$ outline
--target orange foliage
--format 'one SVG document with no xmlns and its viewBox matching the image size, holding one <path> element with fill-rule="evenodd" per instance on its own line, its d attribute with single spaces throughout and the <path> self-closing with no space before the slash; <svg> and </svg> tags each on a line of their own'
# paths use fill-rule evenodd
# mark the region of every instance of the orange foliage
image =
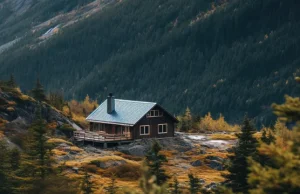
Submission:
<svg viewBox="0 0 300 194">
<path fill-rule="evenodd" d="M 220 115 L 218 119 L 214 120 L 209 112 L 204 118 L 201 118 L 200 123 L 199 121 L 198 126 L 199 130 L 212 131 L 240 131 L 240 126 L 238 125 L 231 125 L 226 122 L 224 118 L 224 116 Z"/>
<path fill-rule="evenodd" d="M 295 136 L 294 135 L 294 131 L 287 128 L 285 124 L 278 119 L 275 124 L 274 129 L 275 127 L 276 140 L 276 144 L 283 147 L 287 147 L 289 141 L 292 141 Z"/>
<path fill-rule="evenodd" d="M 81 125 L 86 126 L 88 125 L 85 120 L 85 119 L 98 105 L 97 100 L 91 100 L 89 96 L 87 95 L 83 102 L 79 102 L 75 100 L 71 100 L 68 104 L 69 107 L 67 107 L 65 108 L 67 109 L 62 111 L 65 112 L 70 115 L 67 111 L 71 110 L 71 114 L 73 119 L 74 120 L 81 124 Z"/>
<path fill-rule="evenodd" d="M 68 103 L 71 110 L 73 114 L 85 116 L 85 117 L 93 111 L 98 105 L 97 101 L 95 100 L 91 100 L 89 96 L 87 95 L 83 102 L 79 102 L 75 100 L 72 100 Z"/>
<path fill-rule="evenodd" d="M 54 120 L 53 122 L 49 123 L 47 126 L 48 129 L 56 129 L 57 128 L 57 124 Z"/>
</svg>

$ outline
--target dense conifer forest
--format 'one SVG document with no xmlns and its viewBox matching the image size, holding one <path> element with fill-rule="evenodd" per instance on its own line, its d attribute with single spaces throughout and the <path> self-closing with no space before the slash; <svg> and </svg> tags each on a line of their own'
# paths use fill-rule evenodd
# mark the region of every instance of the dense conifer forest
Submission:
<svg viewBox="0 0 300 194">
<path fill-rule="evenodd" d="M 292 80 L 295 75 L 299 75 L 300 67 L 300 36 L 300 2 L 295 0 L 215 0 L 155 0 L 125 0 L 87 19 L 61 31 L 57 36 L 38 46 L 30 44 L 24 47 L 15 48 L 0 55 L 0 78 L 6 79 L 12 72 L 23 90 L 29 90 L 38 76 L 48 91 L 62 89 L 65 97 L 82 99 L 88 94 L 93 98 L 103 100 L 108 92 L 113 92 L 119 98 L 153 101 L 157 101 L 165 106 L 169 111 L 179 114 L 188 106 L 193 113 L 203 116 L 210 111 L 214 117 L 222 112 L 226 119 L 232 122 L 243 118 L 245 111 L 251 117 L 255 117 L 258 122 L 266 124 L 270 121 L 271 113 L 270 103 L 274 102 L 281 103 L 283 94 L 297 95 L 298 88 Z"/>
</svg>

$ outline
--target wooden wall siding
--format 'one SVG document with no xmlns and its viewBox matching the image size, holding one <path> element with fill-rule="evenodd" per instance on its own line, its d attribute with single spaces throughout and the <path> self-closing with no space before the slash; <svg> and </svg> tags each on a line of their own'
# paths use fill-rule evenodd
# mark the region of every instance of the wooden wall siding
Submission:
<svg viewBox="0 0 300 194">
<path fill-rule="evenodd" d="M 162 117 L 148 117 L 145 115 L 134 127 L 134 134 L 133 132 L 134 139 L 153 138 L 173 137 L 174 135 L 174 131 L 175 127 L 174 125 L 174 121 L 168 114 L 164 112 Z M 140 126 L 143 125 L 149 125 L 150 127 L 150 134 L 148 135 L 140 135 Z M 168 125 L 168 129 L 167 133 L 163 134 L 158 134 L 158 125 L 160 124 L 164 124 L 167 123 Z M 154 107 L 153 110 L 157 110 L 158 109 L 161 111 L 158 107 Z"/>
</svg>

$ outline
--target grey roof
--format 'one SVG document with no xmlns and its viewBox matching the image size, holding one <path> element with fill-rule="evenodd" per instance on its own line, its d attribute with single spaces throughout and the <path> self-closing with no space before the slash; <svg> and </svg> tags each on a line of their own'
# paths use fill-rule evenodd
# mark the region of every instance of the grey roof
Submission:
<svg viewBox="0 0 300 194">
<path fill-rule="evenodd" d="M 123 125 L 128 125 L 132 126 L 136 124 L 140 119 L 154 107 L 158 103 L 149 102 L 137 101 L 123 100 L 119 99 L 115 99 L 115 110 L 112 114 L 108 114 L 107 111 L 107 100 L 106 100 L 94 111 L 86 118 L 87 121 L 92 122 L 107 123 L 111 123 Z"/>
</svg>

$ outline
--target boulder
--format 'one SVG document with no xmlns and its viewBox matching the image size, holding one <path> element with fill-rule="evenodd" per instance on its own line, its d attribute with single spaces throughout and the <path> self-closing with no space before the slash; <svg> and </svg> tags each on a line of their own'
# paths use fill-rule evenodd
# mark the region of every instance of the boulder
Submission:
<svg viewBox="0 0 300 194">
<path fill-rule="evenodd" d="M 101 154 L 103 151 L 100 149 L 98 149 L 95 147 L 89 145 L 85 147 L 84 146 L 84 150 L 87 152 L 96 153 Z"/>
<path fill-rule="evenodd" d="M 216 156 L 207 156 L 206 159 L 211 160 L 220 161 L 218 162 L 222 162 L 225 160 L 223 158 Z"/>
<path fill-rule="evenodd" d="M 60 161 L 66 161 L 74 159 L 74 156 L 68 155 L 65 155 L 57 157 L 57 160 Z"/>
<path fill-rule="evenodd" d="M 214 182 L 211 183 L 205 186 L 206 189 L 211 190 L 216 189 L 219 184 L 218 184 Z"/>
<path fill-rule="evenodd" d="M 201 166 L 202 164 L 203 163 L 199 160 L 197 160 L 192 162 L 191 161 L 191 165 L 195 167 L 197 166 Z"/>
<path fill-rule="evenodd" d="M 201 178 L 199 178 L 199 182 L 202 186 L 203 185 L 205 184 L 205 180 Z"/>
<path fill-rule="evenodd" d="M 208 166 L 213 169 L 221 171 L 222 170 L 224 170 L 223 164 L 218 161 L 214 160 L 212 160 L 208 162 Z"/>
<path fill-rule="evenodd" d="M 28 128 L 28 126 L 29 126 L 27 122 L 24 118 L 20 117 L 17 118 L 6 125 L 7 130 L 8 129 L 17 130 L 22 130 Z"/>
<path fill-rule="evenodd" d="M 99 167 L 104 169 L 108 168 L 122 165 L 126 163 L 126 161 L 122 160 L 110 160 L 103 162 L 104 161 L 99 161 Z"/>
<path fill-rule="evenodd" d="M 233 153 L 234 151 L 235 150 L 231 147 L 229 148 L 228 148 L 225 150 L 229 153 Z"/>
<path fill-rule="evenodd" d="M 72 170 L 77 174 L 78 174 L 79 168 L 77 167 L 73 167 Z"/>
<path fill-rule="evenodd" d="M 130 155 L 139 156 L 145 156 L 145 155 L 147 151 L 147 150 L 144 146 L 140 145 L 136 145 L 132 147 L 131 146 L 128 150 L 128 152 Z"/>
</svg>

